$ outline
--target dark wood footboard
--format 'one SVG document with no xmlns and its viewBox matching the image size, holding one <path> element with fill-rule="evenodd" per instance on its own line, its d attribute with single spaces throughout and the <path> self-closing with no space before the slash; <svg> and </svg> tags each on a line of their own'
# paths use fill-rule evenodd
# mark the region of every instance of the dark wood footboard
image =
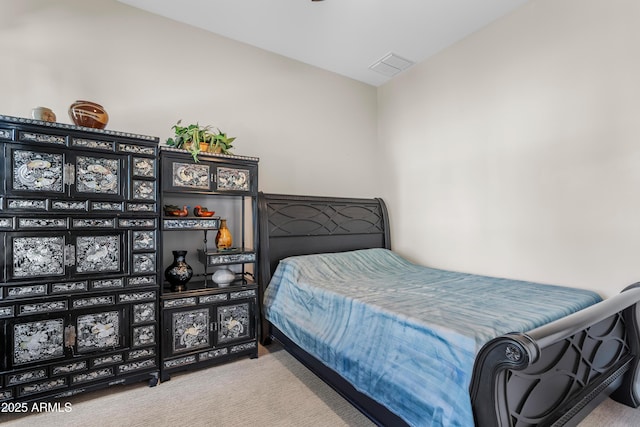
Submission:
<svg viewBox="0 0 640 427">
<path fill-rule="evenodd" d="M 481 349 L 476 360 L 470 390 L 476 426 L 552 426 L 575 425 L 609 395 L 628 406 L 637 407 L 640 402 L 638 371 L 639 332 L 638 315 L 640 296 L 639 283 L 629 287 L 617 296 L 524 334 L 517 333 L 501 336 L 489 342 Z"/>
</svg>

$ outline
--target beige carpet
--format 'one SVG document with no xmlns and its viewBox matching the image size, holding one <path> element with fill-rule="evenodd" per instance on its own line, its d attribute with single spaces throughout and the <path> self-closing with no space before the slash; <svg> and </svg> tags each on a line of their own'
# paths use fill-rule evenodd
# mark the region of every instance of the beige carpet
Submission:
<svg viewBox="0 0 640 427">
<path fill-rule="evenodd" d="M 237 427 L 249 426 L 266 427 L 308 426 L 329 427 L 348 426 L 363 427 L 374 425 L 320 380 L 279 347 L 273 345 L 267 350 L 261 347 L 259 359 L 243 359 L 208 369 L 174 375 L 171 380 L 152 388 L 143 383 L 117 387 L 70 398 L 71 411 L 67 413 L 50 413 L 23 415 L 0 415 L 1 427 L 97 427 L 196 426 Z M 640 425 L 640 412 L 607 399 L 579 427 L 619 427 Z"/>
</svg>

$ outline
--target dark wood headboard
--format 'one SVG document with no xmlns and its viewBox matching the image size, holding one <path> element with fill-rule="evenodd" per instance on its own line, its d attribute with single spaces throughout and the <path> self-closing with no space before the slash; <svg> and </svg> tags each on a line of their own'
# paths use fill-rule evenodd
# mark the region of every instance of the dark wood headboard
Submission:
<svg viewBox="0 0 640 427">
<path fill-rule="evenodd" d="M 307 196 L 268 194 L 260 192 L 258 198 L 259 236 L 259 266 L 260 287 L 264 289 L 268 284 L 280 260 L 290 256 L 330 252 L 337 252 L 378 247 L 390 249 L 390 239 L 387 209 L 382 199 L 376 198 L 369 199 L 357 198 Z"/>
<path fill-rule="evenodd" d="M 268 324 L 265 320 L 262 305 L 264 293 L 280 260 L 290 256 L 346 251 L 373 248 L 390 248 L 390 236 L 387 209 L 382 199 L 376 198 L 369 199 L 357 198 L 305 196 L 259 193 L 258 197 L 259 245 L 258 253 L 259 281 L 259 298 L 261 325 L 259 334 L 262 343 L 266 344 L 270 341 Z"/>
</svg>

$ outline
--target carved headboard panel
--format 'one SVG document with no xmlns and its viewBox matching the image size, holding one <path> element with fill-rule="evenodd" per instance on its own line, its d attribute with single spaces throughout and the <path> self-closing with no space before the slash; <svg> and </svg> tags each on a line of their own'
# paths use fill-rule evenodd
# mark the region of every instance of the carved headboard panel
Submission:
<svg viewBox="0 0 640 427">
<path fill-rule="evenodd" d="M 302 196 L 267 194 L 260 192 L 258 199 L 259 233 L 259 263 L 261 288 L 266 288 L 280 260 L 289 256 L 329 252 L 336 252 L 379 247 L 390 249 L 390 240 L 387 209 L 382 199 L 365 199 L 333 197 Z"/>
</svg>

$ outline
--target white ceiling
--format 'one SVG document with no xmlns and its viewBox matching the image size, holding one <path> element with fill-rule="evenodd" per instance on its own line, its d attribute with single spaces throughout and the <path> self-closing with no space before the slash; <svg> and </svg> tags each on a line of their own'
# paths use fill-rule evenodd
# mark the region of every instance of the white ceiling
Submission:
<svg viewBox="0 0 640 427">
<path fill-rule="evenodd" d="M 376 86 L 383 84 L 391 78 L 370 69 L 371 65 L 390 53 L 417 64 L 527 2 L 529 0 L 326 0 L 322 1 L 296 0 L 117 0 L 123 3 L 245 43 Z"/>
</svg>

